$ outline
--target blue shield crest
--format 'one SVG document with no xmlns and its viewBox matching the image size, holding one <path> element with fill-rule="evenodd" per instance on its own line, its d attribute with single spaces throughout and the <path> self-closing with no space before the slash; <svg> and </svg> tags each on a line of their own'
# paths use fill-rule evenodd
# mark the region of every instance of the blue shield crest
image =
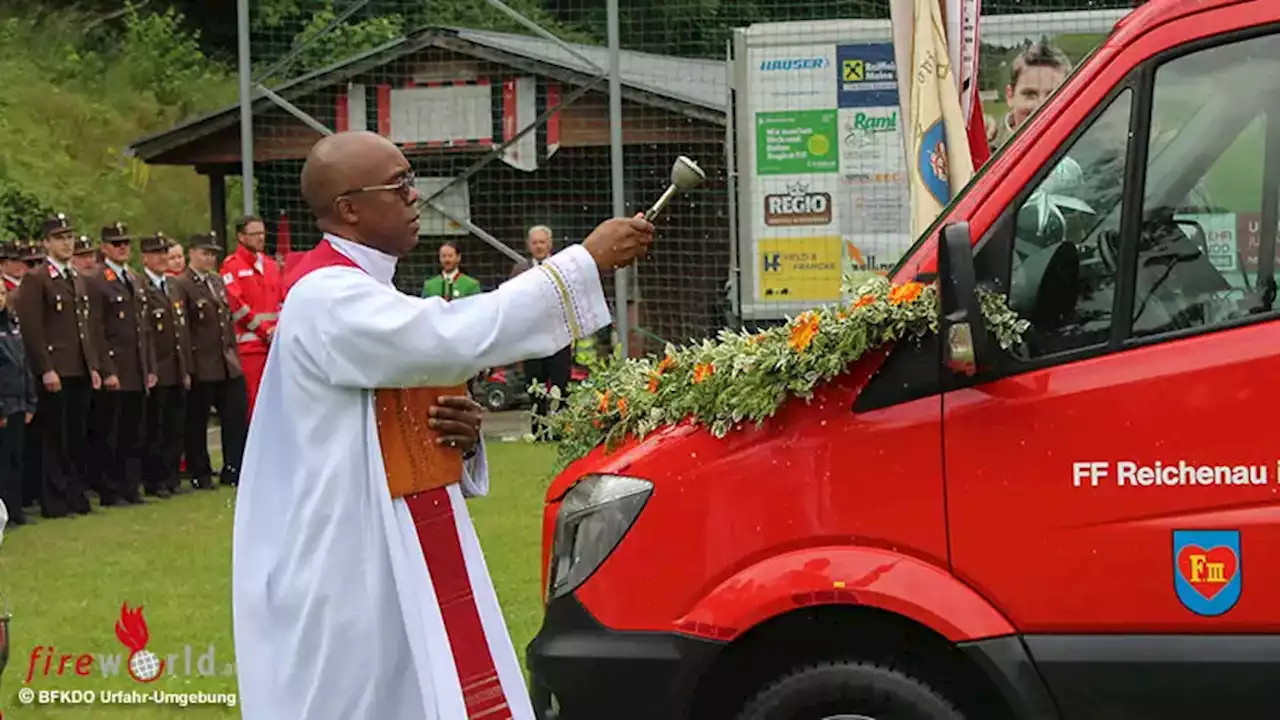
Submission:
<svg viewBox="0 0 1280 720">
<path fill-rule="evenodd" d="M 1222 615 L 1232 609 L 1240 598 L 1242 587 L 1242 557 L 1239 530 L 1174 530 L 1173 537 L 1174 582 L 1177 596 L 1185 608 L 1198 615 L 1209 617 Z"/>
<path fill-rule="evenodd" d="M 927 190 L 940 205 L 945 205 L 950 201 L 951 193 L 949 179 L 948 149 L 946 145 L 944 122 L 940 119 L 935 122 L 922 134 L 916 156 L 917 169 Z"/>
</svg>

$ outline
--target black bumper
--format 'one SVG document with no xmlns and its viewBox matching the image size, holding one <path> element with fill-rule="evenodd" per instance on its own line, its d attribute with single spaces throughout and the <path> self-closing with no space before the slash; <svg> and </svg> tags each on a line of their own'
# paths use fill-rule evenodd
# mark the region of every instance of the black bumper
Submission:
<svg viewBox="0 0 1280 720">
<path fill-rule="evenodd" d="M 681 720 L 687 717 L 697 682 L 723 644 L 675 634 L 613 631 L 597 622 L 573 595 L 549 602 L 541 629 L 526 651 L 534 709 L 538 720 Z"/>
</svg>

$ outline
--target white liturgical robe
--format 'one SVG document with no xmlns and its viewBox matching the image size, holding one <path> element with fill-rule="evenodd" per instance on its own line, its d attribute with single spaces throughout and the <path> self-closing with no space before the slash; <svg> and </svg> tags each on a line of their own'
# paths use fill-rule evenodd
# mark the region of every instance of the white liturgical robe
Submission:
<svg viewBox="0 0 1280 720">
<path fill-rule="evenodd" d="M 482 369 L 548 355 L 611 323 L 596 264 L 582 245 L 570 246 L 543 265 L 506 282 L 495 291 L 450 301 L 401 294 L 392 284 L 396 259 L 364 246 L 328 235 L 312 254 L 329 253 L 332 261 L 316 263 L 289 288 L 266 366 L 248 438 L 236 504 L 233 551 L 234 632 L 241 706 L 245 720 L 533 720 L 532 706 L 464 498 L 486 494 L 489 482 L 483 448 L 465 465 L 463 482 L 439 490 L 432 519 L 420 518 L 411 498 L 391 498 L 375 423 L 374 388 L 458 385 Z M 438 549 L 427 545 L 424 526 L 443 517 L 456 564 L 437 563 Z M 483 642 L 450 644 L 453 637 L 483 637 Z M 451 580 L 444 604 L 436 593 Z"/>
</svg>

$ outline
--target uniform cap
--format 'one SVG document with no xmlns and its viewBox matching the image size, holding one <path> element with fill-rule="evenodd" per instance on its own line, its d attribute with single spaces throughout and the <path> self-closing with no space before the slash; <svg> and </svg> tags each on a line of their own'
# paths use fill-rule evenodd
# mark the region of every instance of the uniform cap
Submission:
<svg viewBox="0 0 1280 720">
<path fill-rule="evenodd" d="M 101 228 L 100 238 L 103 243 L 126 242 L 132 239 L 128 232 L 127 227 L 124 223 L 118 222 L 109 226 L 105 226 Z"/>
<path fill-rule="evenodd" d="M 90 237 L 86 235 L 80 235 L 75 242 L 73 254 L 77 255 L 96 254 L 96 248 Z"/>
<path fill-rule="evenodd" d="M 145 237 L 140 241 L 140 252 L 145 253 L 166 252 L 173 243 L 162 233 L 157 233 L 156 235 Z"/>
<path fill-rule="evenodd" d="M 192 248 L 208 250 L 214 252 L 220 252 L 222 249 L 217 233 L 212 232 L 193 235 L 189 237 L 188 246 Z"/>
<path fill-rule="evenodd" d="M 57 213 L 45 220 L 42 227 L 43 237 L 47 238 L 55 234 L 74 230 L 70 220 L 66 214 L 62 213 Z"/>
<path fill-rule="evenodd" d="M 42 261 L 47 257 L 38 241 L 31 239 L 26 241 L 20 246 L 19 251 L 24 261 Z"/>
</svg>

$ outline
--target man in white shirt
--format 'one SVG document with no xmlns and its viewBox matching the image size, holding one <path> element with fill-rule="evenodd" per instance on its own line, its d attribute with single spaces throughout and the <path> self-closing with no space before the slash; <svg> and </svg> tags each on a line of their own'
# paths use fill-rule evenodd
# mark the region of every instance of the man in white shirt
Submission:
<svg viewBox="0 0 1280 720">
<path fill-rule="evenodd" d="M 302 192 L 326 237 L 291 268 L 285 280 L 286 296 L 248 439 L 237 501 L 233 550 L 233 604 L 240 696 L 245 720 L 533 720 L 532 707 L 464 499 L 487 493 L 488 479 L 477 405 L 467 397 L 440 398 L 431 409 L 384 421 L 383 398 L 404 396 L 397 388 L 441 388 L 459 385 L 480 369 L 549 354 L 611 323 L 599 272 L 629 265 L 648 251 L 653 227 L 641 217 L 605 221 L 586 239 L 493 291 L 451 301 L 402 294 L 391 283 L 397 264 L 418 242 L 419 197 L 409 163 L 391 142 L 373 133 L 353 132 L 326 137 L 313 148 L 302 173 Z M 467 457 L 458 482 L 419 491 L 415 472 L 412 492 L 393 491 L 394 447 L 420 448 L 424 436 Z"/>
</svg>

